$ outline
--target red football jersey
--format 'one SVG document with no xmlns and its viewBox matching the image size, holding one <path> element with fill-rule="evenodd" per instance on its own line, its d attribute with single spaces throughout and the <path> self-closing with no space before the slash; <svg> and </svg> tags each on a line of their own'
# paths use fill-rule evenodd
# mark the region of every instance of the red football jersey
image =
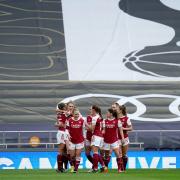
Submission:
<svg viewBox="0 0 180 180">
<path fill-rule="evenodd" d="M 98 115 L 96 115 L 96 116 L 92 118 L 92 125 L 95 125 L 95 128 L 93 134 L 94 135 L 98 136 L 103 137 L 102 131 L 102 127 L 103 119 Z"/>
<path fill-rule="evenodd" d="M 127 116 L 124 116 L 118 119 L 121 121 L 122 125 L 122 127 L 126 128 L 131 125 L 131 121 L 130 120 Z M 124 130 L 123 132 L 124 136 L 124 138 L 128 137 L 128 132 Z M 118 133 L 119 139 L 123 139 L 122 138 L 120 134 L 118 130 Z"/>
<path fill-rule="evenodd" d="M 103 126 L 104 130 L 105 128 L 104 141 L 106 143 L 107 143 L 111 144 L 117 141 L 118 141 L 118 135 L 117 131 L 119 131 L 119 127 L 122 127 L 122 125 L 120 121 L 117 120 L 119 119 L 106 119 L 105 121 L 104 119 Z"/>
<path fill-rule="evenodd" d="M 67 126 L 70 128 L 68 128 L 71 139 L 70 140 L 72 143 L 77 144 L 82 143 L 84 141 L 83 132 L 83 128 L 85 128 L 84 119 L 80 118 L 76 121 L 72 116 L 72 119 L 71 117 L 67 123 Z"/>
<path fill-rule="evenodd" d="M 57 113 L 57 118 L 58 122 L 63 124 L 65 126 L 67 118 L 65 114 L 63 113 Z M 58 129 L 62 131 L 65 131 L 65 127 L 59 127 Z"/>
<path fill-rule="evenodd" d="M 86 135 L 86 139 L 90 141 L 91 141 L 92 135 L 92 131 L 91 130 L 87 130 Z M 86 120 L 88 125 L 92 125 L 92 116 L 88 115 Z"/>
</svg>

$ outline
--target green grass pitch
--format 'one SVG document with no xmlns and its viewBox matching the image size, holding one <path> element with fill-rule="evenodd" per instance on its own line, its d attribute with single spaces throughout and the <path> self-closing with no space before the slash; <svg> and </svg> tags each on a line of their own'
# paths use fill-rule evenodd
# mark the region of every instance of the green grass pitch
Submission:
<svg viewBox="0 0 180 180">
<path fill-rule="evenodd" d="M 55 170 L 0 170 L 0 180 L 52 180 L 59 180 L 57 179 L 64 180 L 176 180 L 180 179 L 180 169 L 167 169 L 163 170 L 155 169 L 130 169 L 132 170 L 128 170 L 124 173 L 117 173 L 117 170 L 111 170 L 110 169 L 108 173 L 87 173 L 87 170 L 79 170 L 79 172 L 75 174 L 73 173 L 68 172 L 64 173 L 56 173 Z"/>
</svg>

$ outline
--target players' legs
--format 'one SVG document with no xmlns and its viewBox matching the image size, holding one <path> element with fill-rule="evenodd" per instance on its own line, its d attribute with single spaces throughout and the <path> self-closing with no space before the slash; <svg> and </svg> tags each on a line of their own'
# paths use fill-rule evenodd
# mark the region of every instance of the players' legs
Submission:
<svg viewBox="0 0 180 180">
<path fill-rule="evenodd" d="M 113 152 L 112 147 L 109 152 L 109 160 L 110 162 L 112 152 L 112 150 Z"/>
<path fill-rule="evenodd" d="M 79 165 L 81 160 L 81 153 L 82 149 L 80 148 L 81 149 L 76 149 L 75 154 L 75 165 L 74 172 L 77 172 L 78 170 Z"/>
<path fill-rule="evenodd" d="M 71 171 L 72 173 L 74 171 L 75 163 L 76 160 L 75 159 L 76 154 L 75 149 L 75 144 L 74 144 L 71 142 L 70 141 L 69 147 L 69 151 L 68 151 L 70 155 L 70 159 Z"/>
<path fill-rule="evenodd" d="M 105 172 L 109 171 L 107 169 L 108 169 L 108 165 L 110 161 L 110 156 L 109 156 L 112 151 L 111 151 L 111 147 L 109 143 L 106 143 L 104 142 L 103 148 L 105 153 L 104 162 L 105 163 L 105 166 L 106 168 L 105 168 Z M 111 152 L 110 151 L 111 151 Z"/>
<path fill-rule="evenodd" d="M 65 146 L 62 159 L 64 166 L 65 171 L 69 170 L 68 169 L 68 157 L 66 145 Z"/>
<path fill-rule="evenodd" d="M 99 159 L 98 155 L 99 147 L 93 145 L 92 147 L 93 155 L 93 170 L 97 171 L 98 169 L 98 163 Z"/>
<path fill-rule="evenodd" d="M 98 162 L 100 162 L 101 166 L 102 166 L 101 171 L 105 171 L 104 170 L 105 165 L 103 160 L 101 154 L 99 154 L 99 148 L 100 150 L 99 146 L 94 146 L 93 144 L 92 148 L 93 154 L 93 169 L 95 173 L 98 169 Z"/>
<path fill-rule="evenodd" d="M 57 172 L 63 172 L 63 156 L 65 145 L 64 136 L 64 132 L 62 131 L 58 131 L 56 136 L 58 145 L 58 152 L 57 159 L 57 163 L 58 169 L 57 167 Z"/>
<path fill-rule="evenodd" d="M 57 160 L 57 164 L 58 168 L 56 169 L 60 172 L 63 172 L 63 156 L 65 144 L 62 143 L 58 145 L 58 151 Z"/>
<path fill-rule="evenodd" d="M 99 161 L 102 167 L 101 170 L 105 167 L 104 160 L 103 162 L 102 157 L 99 153 L 99 151 L 103 146 L 104 140 L 103 142 L 103 137 L 98 136 L 94 135 L 92 137 L 91 147 L 92 145 L 93 157 L 93 168 L 95 173 L 98 169 L 98 163 Z"/>
<path fill-rule="evenodd" d="M 119 173 L 124 171 L 123 160 L 121 154 L 120 156 L 119 146 L 118 146 L 114 148 L 113 149 L 116 156 L 116 159 L 118 167 L 118 171 Z"/>
<path fill-rule="evenodd" d="M 122 148 L 122 156 L 123 160 L 124 170 L 126 170 L 126 168 L 128 160 L 127 152 L 128 150 L 128 143 L 127 145 L 123 145 Z"/>
<path fill-rule="evenodd" d="M 123 162 L 124 168 L 125 171 L 126 169 L 126 168 L 128 160 L 127 154 L 129 143 L 129 139 L 127 136 L 124 140 L 124 141 L 123 145 L 120 140 L 120 149 L 122 153 Z"/>
<path fill-rule="evenodd" d="M 64 162 L 65 166 L 68 166 L 68 162 L 72 161 L 71 160 L 70 154 L 69 151 L 69 141 L 67 137 L 65 141 L 66 147 L 66 151 L 65 164 Z M 70 163 L 70 165 L 71 165 L 71 164 Z M 66 169 L 66 168 L 65 167 L 65 169 Z"/>
<path fill-rule="evenodd" d="M 103 148 L 100 148 L 100 152 L 99 150 L 100 154 L 99 152 L 98 157 L 99 162 L 101 165 L 101 172 L 104 172 L 105 164 L 103 159 L 104 155 L 104 153 L 105 153 Z"/>
<path fill-rule="evenodd" d="M 91 155 L 91 148 L 90 143 L 91 142 L 87 141 L 85 143 L 85 153 L 88 160 L 93 164 L 93 157 Z"/>
<path fill-rule="evenodd" d="M 91 146 L 85 146 L 85 151 L 87 159 L 91 162 L 92 166 L 92 168 L 87 172 L 92 172 L 93 168 L 93 158 L 91 154 Z"/>
<path fill-rule="evenodd" d="M 106 167 L 108 168 L 108 165 L 110 161 L 110 155 L 109 157 L 110 151 L 111 150 L 104 150 L 105 154 L 104 162 Z"/>
</svg>

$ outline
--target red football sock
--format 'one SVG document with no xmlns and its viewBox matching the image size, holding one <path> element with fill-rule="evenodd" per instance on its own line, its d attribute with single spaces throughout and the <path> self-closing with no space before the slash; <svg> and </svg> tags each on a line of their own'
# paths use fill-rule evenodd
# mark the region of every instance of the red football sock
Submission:
<svg viewBox="0 0 180 180">
<path fill-rule="evenodd" d="M 103 168 L 105 165 L 101 155 L 99 153 L 98 155 L 98 160 L 100 163 Z"/>
<path fill-rule="evenodd" d="M 126 170 L 127 163 L 128 161 L 128 157 L 127 156 L 123 156 L 123 160 L 124 170 Z"/>
<path fill-rule="evenodd" d="M 75 161 L 75 166 L 74 170 L 77 171 L 80 163 L 81 158 L 79 157 L 77 157 Z"/>
<path fill-rule="evenodd" d="M 58 154 L 57 157 L 57 162 L 58 170 L 61 170 L 63 168 L 62 155 Z"/>
<path fill-rule="evenodd" d="M 122 157 L 120 158 L 115 159 L 117 160 L 118 170 L 118 171 L 121 170 L 119 171 L 124 171 L 124 167 Z"/>
<path fill-rule="evenodd" d="M 93 154 L 93 166 L 94 170 L 97 170 L 98 168 L 98 163 L 99 159 L 98 154 Z"/>
<path fill-rule="evenodd" d="M 106 156 L 108 157 L 105 157 L 104 162 L 106 167 L 108 167 L 108 165 L 110 161 L 110 156 Z"/>
</svg>

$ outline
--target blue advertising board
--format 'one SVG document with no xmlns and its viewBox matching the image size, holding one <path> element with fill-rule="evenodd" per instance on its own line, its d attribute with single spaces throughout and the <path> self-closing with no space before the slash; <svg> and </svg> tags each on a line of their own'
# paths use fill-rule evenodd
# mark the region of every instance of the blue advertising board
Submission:
<svg viewBox="0 0 180 180">
<path fill-rule="evenodd" d="M 0 169 L 56 169 L 57 165 L 56 160 L 57 152 L 0 152 Z M 128 154 L 129 158 L 128 165 L 127 165 L 129 169 L 142 169 L 155 168 L 159 169 L 172 168 L 180 168 L 180 151 L 129 151 Z M 90 163 L 87 159 L 84 152 L 83 152 L 81 157 L 81 163 L 79 167 L 80 169 L 85 168 L 91 168 L 91 164 Z M 117 168 L 116 159 L 116 158 L 113 153 L 109 167 L 114 169 Z"/>
</svg>

